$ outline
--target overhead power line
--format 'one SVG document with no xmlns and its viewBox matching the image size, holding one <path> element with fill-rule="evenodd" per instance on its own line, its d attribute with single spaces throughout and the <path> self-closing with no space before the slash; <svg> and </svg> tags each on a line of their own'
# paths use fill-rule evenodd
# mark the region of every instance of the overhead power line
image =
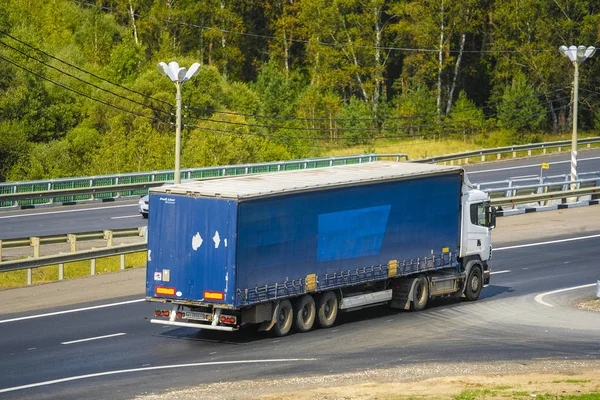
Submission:
<svg viewBox="0 0 600 400">
<path fill-rule="evenodd" d="M 271 133 L 263 133 L 250 131 L 246 132 L 237 131 L 191 124 L 184 124 L 185 128 L 196 129 L 218 133 L 223 133 L 241 136 L 256 136 L 268 138 L 287 139 L 318 140 L 323 140 L 330 141 L 330 138 L 322 136 L 294 135 Z M 433 127 L 443 131 L 442 134 L 454 133 L 466 131 L 464 127 L 449 128 L 442 124 L 426 124 L 422 125 L 408 125 L 391 128 L 379 129 L 383 130 L 400 131 L 412 129 L 431 128 Z M 386 139 L 406 139 L 422 137 L 429 137 L 433 135 L 431 132 L 426 134 L 390 135 L 379 135 L 371 136 L 364 138 L 369 140 Z M 566 105 L 552 108 L 541 112 L 515 118 L 511 121 L 520 121 L 533 118 L 566 108 L 571 105 Z M 470 131 L 479 130 L 486 130 L 485 125 L 479 127 L 473 126 L 465 128 Z M 256 126 L 252 124 L 235 123 L 235 125 L 239 125 L 251 128 Z M 331 131 L 331 128 L 317 128 L 314 130 L 327 131 Z M 349 130 L 342 127 L 335 128 L 336 131 L 344 131 Z M 279 127 L 279 129 L 286 130 L 294 130 L 290 127 Z M 226 121 L 215 121 L 209 120 L 210 122 L 219 123 L 223 123 Z M 460 121 L 451 121 L 446 125 L 450 125 Z M 516 110 L 505 114 L 515 113 L 521 110 Z M 302 127 L 297 130 L 307 130 Z M 356 129 L 359 130 L 367 130 L 365 129 Z M 346 139 L 342 137 L 341 140 Z"/>
<path fill-rule="evenodd" d="M 155 117 L 151 117 L 138 113 L 134 112 L 99 99 L 95 98 L 91 96 L 76 90 L 58 82 L 52 80 L 25 67 L 9 59 L 2 55 L 0 55 L 0 59 L 5 61 L 15 66 L 16 67 L 53 84 L 67 90 L 91 100 L 124 112 L 140 117 L 154 121 L 171 125 L 171 124 L 160 119 Z"/>
<path fill-rule="evenodd" d="M 126 87 L 90 72 L 83 69 L 79 67 L 67 62 L 34 46 L 15 37 L 4 31 L 0 30 L 0 34 L 2 34 L 12 39 L 17 42 L 51 58 L 57 60 L 57 61 L 88 75 L 105 82 L 125 90 L 136 94 L 148 99 L 162 103 L 171 107 L 173 107 L 171 103 L 158 99 L 154 98 L 148 95 Z"/>
<path fill-rule="evenodd" d="M 47 67 L 55 70 L 78 81 L 115 96 L 122 99 L 152 110 L 159 113 L 163 114 L 172 115 L 172 114 L 152 107 L 143 103 L 137 101 L 108 90 L 89 82 L 53 66 L 49 64 L 8 44 L 0 40 L 0 44 L 4 45 L 6 47 L 11 49 L 28 58 L 30 58 L 38 62 Z"/>
<path fill-rule="evenodd" d="M 300 121 L 372 121 L 376 119 L 367 117 L 355 118 L 351 117 L 341 118 L 311 117 L 302 117 L 275 115 L 271 116 L 267 115 L 262 115 L 254 113 L 245 113 L 230 111 L 223 111 L 208 109 L 203 109 L 191 106 L 185 106 L 186 109 L 211 114 L 219 114 L 239 116 L 261 119 L 283 120 Z M 535 97 L 535 98 L 561 92 L 570 88 L 569 86 L 564 88 L 560 88 L 552 91 L 530 95 L 515 99 L 508 102 L 498 103 L 491 103 L 485 106 L 476 108 L 478 110 L 484 110 L 497 107 L 500 104 L 515 103 Z M 436 117 L 439 115 L 435 113 L 433 114 L 421 114 L 381 118 L 388 120 L 399 120 L 423 118 Z M 471 112 L 473 110 L 465 110 L 463 111 L 454 112 L 454 115 Z M 552 99 L 554 101 L 565 98 L 563 97 Z"/>
</svg>

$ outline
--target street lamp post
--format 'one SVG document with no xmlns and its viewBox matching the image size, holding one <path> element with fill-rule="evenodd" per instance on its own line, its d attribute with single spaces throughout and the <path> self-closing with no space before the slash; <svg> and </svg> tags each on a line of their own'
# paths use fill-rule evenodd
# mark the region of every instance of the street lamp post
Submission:
<svg viewBox="0 0 600 400">
<path fill-rule="evenodd" d="M 177 62 L 172 61 L 168 64 L 159 61 L 157 67 L 162 76 L 167 76 L 175 83 L 176 89 L 176 132 L 175 159 L 174 182 L 176 184 L 180 183 L 180 169 L 181 123 L 181 114 L 182 100 L 181 89 L 182 85 L 199 72 L 200 63 L 195 63 L 188 69 L 179 66 Z"/>
<path fill-rule="evenodd" d="M 575 69 L 574 76 L 574 84 L 573 117 L 573 127 L 571 155 L 571 180 L 572 182 L 577 180 L 577 128 L 578 106 L 578 88 L 579 68 L 579 64 L 583 63 L 587 58 L 591 58 L 596 52 L 596 48 L 592 46 L 588 47 L 582 46 L 577 47 L 573 45 L 569 47 L 563 45 L 559 47 L 559 52 L 570 59 L 573 64 Z M 572 184 L 571 189 L 576 189 L 576 184 Z"/>
</svg>

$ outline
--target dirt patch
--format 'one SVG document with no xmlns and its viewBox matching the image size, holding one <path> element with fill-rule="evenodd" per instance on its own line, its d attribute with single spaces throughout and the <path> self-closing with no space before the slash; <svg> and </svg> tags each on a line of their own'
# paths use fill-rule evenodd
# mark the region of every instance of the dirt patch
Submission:
<svg viewBox="0 0 600 400">
<path fill-rule="evenodd" d="M 548 395 L 552 398 L 573 395 L 600 393 L 600 361 L 556 361 L 542 360 L 533 362 L 472 364 L 433 364 L 406 366 L 389 369 L 369 370 L 354 373 L 269 380 L 226 382 L 204 385 L 198 387 L 170 392 L 164 394 L 139 397 L 144 400 L 187 400 L 206 398 L 225 400 L 244 399 L 277 400 L 383 400 L 424 398 L 445 399 L 470 399 L 531 398 Z"/>
</svg>

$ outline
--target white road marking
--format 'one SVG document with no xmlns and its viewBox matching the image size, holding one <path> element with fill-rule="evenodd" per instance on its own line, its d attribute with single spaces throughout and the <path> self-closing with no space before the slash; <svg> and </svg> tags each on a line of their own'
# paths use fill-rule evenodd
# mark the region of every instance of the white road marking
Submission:
<svg viewBox="0 0 600 400">
<path fill-rule="evenodd" d="M 22 390 L 32 388 L 73 381 L 105 376 L 139 372 L 151 371 L 155 370 L 205 366 L 224 365 L 246 364 L 269 363 L 294 362 L 301 361 L 315 361 L 315 358 L 293 358 L 291 359 L 276 359 L 254 360 L 227 361 L 194 363 L 158 366 L 109 371 L 69 377 L 24 385 L 0 389 L 0 393 L 4 393 Z"/>
<path fill-rule="evenodd" d="M 532 178 L 536 178 L 540 176 L 538 175 L 525 175 L 523 176 L 515 176 L 510 178 L 513 179 L 517 179 Z"/>
<path fill-rule="evenodd" d="M 145 301 L 145 299 L 134 300 L 121 302 L 81 308 L 48 313 L 16 318 L 8 319 L 4 320 L 0 320 L 0 324 L 25 320 L 38 318 L 65 314 L 96 309 L 118 306 L 123 305 Z"/>
<path fill-rule="evenodd" d="M 542 242 L 527 244 L 511 246 L 496 248 L 493 249 L 494 252 L 499 251 L 512 249 L 521 248 L 531 247 L 550 244 L 560 243 L 574 241 L 589 239 L 595 238 L 599 238 L 600 234 L 595 234 L 597 235 L 593 235 L 571 238 L 563 239 L 550 241 Z"/>
<path fill-rule="evenodd" d="M 113 334 L 95 337 L 82 339 L 64 342 L 61 342 L 62 345 L 66 345 L 84 342 L 114 337 L 126 335 L 126 333 L 115 333 L 117 334 Z"/>
<path fill-rule="evenodd" d="M 491 272 L 491 275 L 500 274 L 506 273 L 510 273 L 512 271 L 510 270 L 502 270 L 500 271 L 495 271 Z"/>
<path fill-rule="evenodd" d="M 27 214 L 22 214 L 6 216 L 0 216 L 0 219 L 18 218 L 23 217 L 35 216 L 46 215 L 66 213 L 77 212 L 81 212 L 95 210 L 100 210 L 116 208 L 133 207 L 137 206 L 137 204 L 131 204 L 127 205 L 119 205 L 115 206 L 99 207 L 79 209 L 69 210 L 55 211 L 43 212 Z"/>
<path fill-rule="evenodd" d="M 141 217 L 141 214 L 136 214 L 138 215 L 121 216 L 115 217 L 111 217 L 111 219 L 119 219 L 132 218 L 136 218 Z"/>
<path fill-rule="evenodd" d="M 543 293 L 539 294 L 533 299 L 540 304 L 550 307 L 553 307 L 553 305 L 543 301 L 543 297 L 547 295 L 563 292 L 568 291 L 594 286 L 597 284 L 595 283 L 591 284 L 582 285 L 574 287 L 561 289 Z"/>
<path fill-rule="evenodd" d="M 509 167 L 500 168 L 475 171 L 467 171 L 467 175 L 481 173 L 501 171 L 517 169 L 526 168 L 530 168 L 534 167 L 539 168 L 541 167 L 541 162 L 537 164 Z M 568 160 L 551 162 L 550 165 L 569 163 L 570 165 L 571 159 Z M 589 157 L 591 158 L 579 159 L 579 162 L 590 160 L 600 159 L 600 157 Z"/>
</svg>

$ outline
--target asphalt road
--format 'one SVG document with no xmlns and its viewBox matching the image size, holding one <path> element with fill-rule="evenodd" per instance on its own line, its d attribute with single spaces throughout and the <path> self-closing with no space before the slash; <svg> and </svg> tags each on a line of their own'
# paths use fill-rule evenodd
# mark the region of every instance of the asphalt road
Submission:
<svg viewBox="0 0 600 400">
<path fill-rule="evenodd" d="M 493 261 L 492 285 L 484 290 L 480 301 L 468 303 L 452 299 L 435 301 L 427 310 L 417 313 L 391 311 L 384 307 L 371 308 L 343 315 L 334 328 L 277 338 L 247 330 L 232 334 L 151 325 L 146 319 L 151 317 L 155 306 L 139 301 L 141 296 L 113 299 L 110 303 L 130 301 L 120 305 L 22 320 L 9 320 L 39 313 L 34 311 L 15 315 L 3 310 L 0 319 L 0 369 L 0 398 L 13 399 L 107 399 L 119 399 L 204 383 L 344 372 L 434 362 L 440 363 L 551 359 L 596 360 L 600 359 L 600 314 L 573 309 L 572 303 L 582 297 L 590 298 L 596 289 L 592 285 L 598 278 L 597 249 L 600 244 L 600 235 L 588 235 L 584 239 L 535 244 L 549 240 L 527 240 L 508 245 L 496 245 Z M 97 305 L 79 304 L 67 308 L 43 310 L 44 313 Z M 543 293 L 582 285 L 586 287 L 553 294 Z M 562 239 L 575 239 L 583 235 L 576 233 Z M 26 386 L 21 389 L 5 391 L 5 389 Z"/>
<path fill-rule="evenodd" d="M 143 219 L 137 211 L 137 200 L 122 201 L 72 206 L 6 211 L 0 213 L 0 240 L 8 239 L 105 230 L 106 229 L 135 228 L 147 225 L 147 220 Z M 550 164 L 550 170 L 544 170 L 544 174 L 557 175 L 570 173 L 570 153 L 566 152 L 512 160 L 506 160 L 466 165 L 465 169 L 471 182 L 477 183 L 501 181 L 516 177 L 539 176 L 541 163 L 546 162 Z M 580 150 L 578 169 L 579 173 L 600 171 L 600 149 Z"/>
</svg>

